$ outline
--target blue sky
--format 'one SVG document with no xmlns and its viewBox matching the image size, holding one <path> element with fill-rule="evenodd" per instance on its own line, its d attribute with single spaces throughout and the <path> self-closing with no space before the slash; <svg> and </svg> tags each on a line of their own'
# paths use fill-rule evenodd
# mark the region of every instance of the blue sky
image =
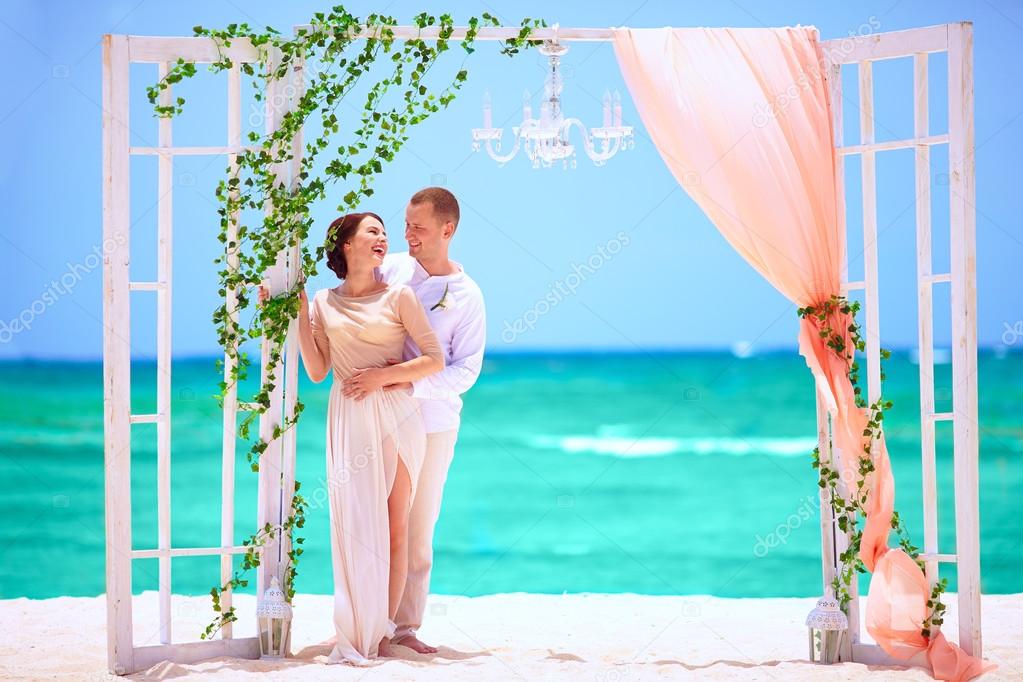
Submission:
<svg viewBox="0 0 1023 682">
<path fill-rule="evenodd" d="M 470 128 L 480 125 L 482 93 L 491 91 L 495 122 L 516 122 L 523 90 L 542 86 L 544 62 L 533 51 L 508 61 L 489 43 L 465 61 L 470 80 L 452 106 L 415 130 L 411 141 L 377 181 L 375 197 L 363 207 L 381 213 L 391 231 L 393 250 L 402 250 L 402 210 L 409 195 L 424 185 L 444 184 L 461 198 L 463 219 L 452 252 L 482 286 L 488 305 L 488 344 L 491 350 L 725 348 L 742 341 L 764 348 L 795 347 L 796 309 L 737 256 L 672 178 L 641 126 L 608 44 L 573 44 L 565 61 L 564 109 L 589 125 L 600 125 L 603 90 L 621 90 L 625 122 L 637 126 L 636 147 L 599 169 L 581 158 L 577 170 L 533 170 L 522 157 L 502 167 L 470 149 Z M 0 35 L 12 63 L 4 70 L 0 125 L 5 153 L 0 173 L 6 209 L 0 224 L 2 302 L 0 306 L 0 357 L 99 358 L 101 351 L 101 269 L 94 254 L 101 244 L 101 35 L 108 32 L 153 35 L 190 35 L 193 25 L 222 26 L 237 20 L 287 30 L 331 3 L 127 0 L 123 2 L 5 2 L 0 12 Z M 623 2 L 419 2 L 348 2 L 355 15 L 386 11 L 407 24 L 418 11 L 451 12 L 459 22 L 487 10 L 511 24 L 528 15 L 569 26 L 747 26 L 816 25 L 825 39 L 869 30 L 888 31 L 972 19 L 975 39 L 979 343 L 996 346 L 1023 315 L 1018 275 L 1023 257 L 1018 164 L 1023 132 L 1023 94 L 1019 85 L 1023 8 L 1007 2 L 754 2 L 692 3 L 627 0 Z M 217 346 L 210 315 L 216 304 L 216 217 L 211 191 L 223 172 L 223 159 L 195 158 L 175 162 L 174 354 L 216 354 Z M 914 346 L 917 336 L 912 153 L 883 153 L 878 162 L 882 341 L 889 347 Z M 175 145 L 226 144 L 226 78 L 200 69 L 200 75 L 180 89 L 189 102 L 175 125 Z M 155 277 L 156 162 L 151 158 L 133 160 L 132 221 L 133 279 Z M 908 60 L 875 65 L 878 139 L 899 139 L 912 134 L 912 66 Z M 621 232 L 629 242 L 521 334 L 505 333 L 519 319 L 533 319 L 541 299 Z M 156 124 L 148 111 L 143 89 L 157 77 L 154 65 L 132 67 L 132 128 L 138 144 L 155 144 Z M 948 156 L 942 146 L 934 151 L 935 270 L 947 270 L 947 193 L 939 173 Z M 138 357 L 155 354 L 154 296 L 133 294 L 133 348 Z M 944 55 L 931 57 L 933 132 L 944 132 Z M 935 336 L 938 346 L 949 343 L 948 285 L 935 289 Z M 858 162 L 849 161 L 850 237 L 859 240 Z M 73 271 L 74 288 L 41 306 L 50 283 Z M 342 188 L 316 211 L 320 227 L 329 224 Z M 856 111 L 855 71 L 846 70 L 847 112 Z M 452 54 L 434 70 L 455 73 L 464 57 Z M 852 278 L 861 272 L 860 248 L 850 247 Z M 14 334 L 2 331 L 20 316 L 31 328 Z M 846 142 L 857 140 L 856 115 L 848 114 Z M 324 268 L 312 288 L 336 284 Z M 259 125 L 257 111 L 245 103 L 246 124 Z"/>
</svg>

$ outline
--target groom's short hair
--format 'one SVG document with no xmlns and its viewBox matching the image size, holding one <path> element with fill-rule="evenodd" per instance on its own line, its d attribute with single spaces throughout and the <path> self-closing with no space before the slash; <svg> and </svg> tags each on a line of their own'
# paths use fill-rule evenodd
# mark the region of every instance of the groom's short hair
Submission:
<svg viewBox="0 0 1023 682">
<path fill-rule="evenodd" d="M 430 203 L 436 216 L 442 220 L 451 222 L 457 227 L 460 216 L 459 204 L 453 193 L 441 187 L 427 187 L 416 192 L 410 199 L 410 204 L 416 205 L 424 203 Z"/>
</svg>

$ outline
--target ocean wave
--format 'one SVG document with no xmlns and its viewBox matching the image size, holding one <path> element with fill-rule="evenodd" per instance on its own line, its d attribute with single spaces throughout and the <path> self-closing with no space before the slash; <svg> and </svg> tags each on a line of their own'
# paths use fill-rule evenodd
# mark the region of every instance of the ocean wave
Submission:
<svg viewBox="0 0 1023 682">
<path fill-rule="evenodd" d="M 786 457 L 807 456 L 817 444 L 816 438 L 808 437 L 779 438 L 775 437 L 693 437 L 685 438 L 573 435 L 562 436 L 548 435 L 537 435 L 527 439 L 530 446 L 542 449 L 552 449 L 574 454 L 593 454 L 626 458 L 663 456 L 679 454 L 709 455 L 720 454 L 738 456 L 761 454 Z"/>
</svg>

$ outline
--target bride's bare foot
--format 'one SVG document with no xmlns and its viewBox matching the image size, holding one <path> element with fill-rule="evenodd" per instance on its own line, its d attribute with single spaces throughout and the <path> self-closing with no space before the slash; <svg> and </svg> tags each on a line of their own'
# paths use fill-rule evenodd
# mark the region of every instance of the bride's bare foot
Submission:
<svg viewBox="0 0 1023 682">
<path fill-rule="evenodd" d="M 385 657 L 392 657 L 393 655 L 391 645 L 391 640 L 384 636 L 378 645 L 378 657 L 384 658 Z"/>
<path fill-rule="evenodd" d="M 410 634 L 394 643 L 407 647 L 420 654 L 437 653 L 438 649 L 421 641 L 414 635 Z"/>
</svg>

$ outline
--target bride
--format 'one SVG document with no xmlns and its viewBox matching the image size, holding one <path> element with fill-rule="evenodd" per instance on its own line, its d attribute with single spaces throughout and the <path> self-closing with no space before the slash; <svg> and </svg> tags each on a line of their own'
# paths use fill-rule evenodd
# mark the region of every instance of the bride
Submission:
<svg viewBox="0 0 1023 682">
<path fill-rule="evenodd" d="M 374 269 L 381 265 L 387 250 L 387 236 L 381 219 L 374 213 L 352 213 L 336 220 L 328 227 L 335 244 L 328 254 L 328 267 L 342 280 L 338 286 L 317 291 L 310 304 L 304 290 L 300 292 L 299 347 L 307 374 L 316 383 L 333 373 L 327 413 L 326 456 L 334 589 L 334 617 L 337 640 L 327 662 L 361 664 L 377 656 L 389 656 L 396 612 L 405 586 L 408 562 L 408 517 L 425 451 L 425 429 L 415 400 L 404 390 L 380 390 L 389 385 L 412 382 L 444 368 L 442 350 L 412 289 L 406 286 L 392 287 L 375 279 Z M 408 335 L 421 351 L 421 356 L 394 365 L 392 358 L 400 358 Z M 342 381 L 348 379 L 356 398 L 342 394 Z"/>
</svg>

